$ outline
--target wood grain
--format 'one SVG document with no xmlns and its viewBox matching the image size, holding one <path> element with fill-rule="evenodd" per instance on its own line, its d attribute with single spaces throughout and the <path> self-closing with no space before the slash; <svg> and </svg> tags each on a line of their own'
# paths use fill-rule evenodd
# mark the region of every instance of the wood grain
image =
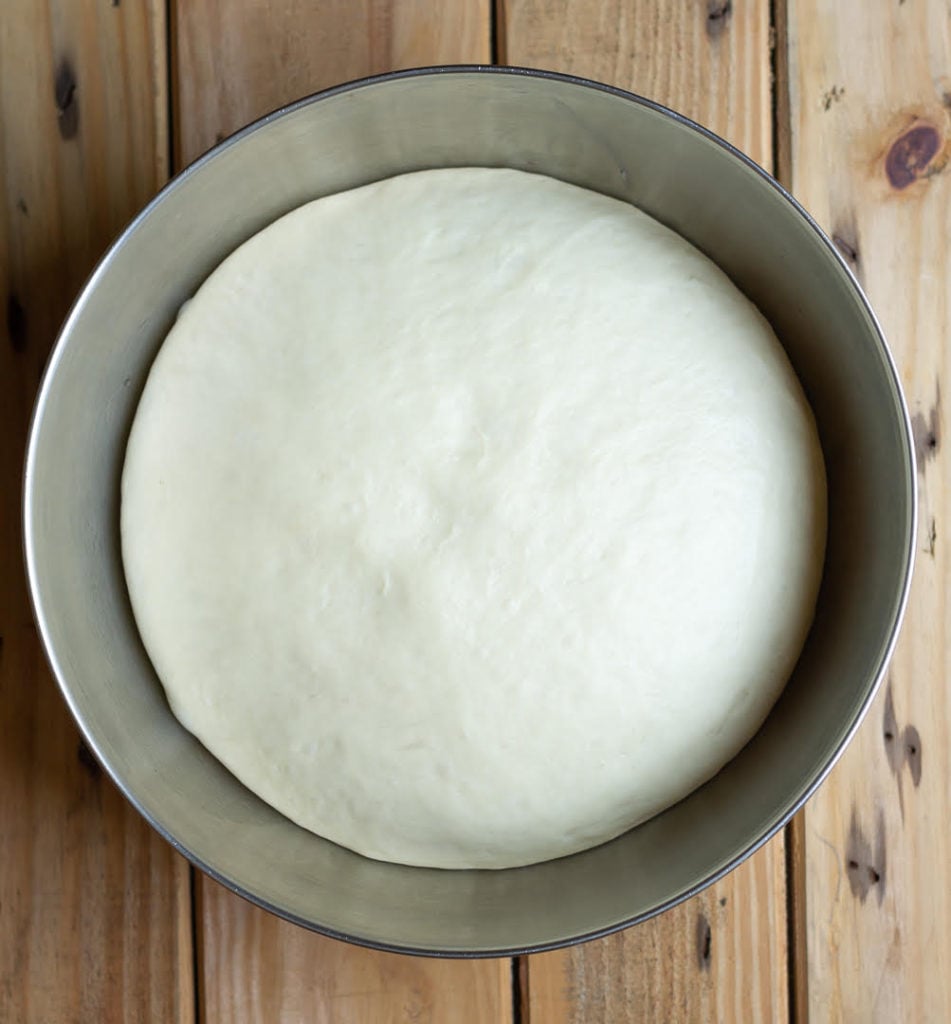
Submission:
<svg viewBox="0 0 951 1024">
<path fill-rule="evenodd" d="M 188 162 L 217 139 L 270 109 L 337 82 L 401 67 L 448 62 L 486 62 L 490 53 L 489 1 L 454 0 L 435 7 L 420 0 L 323 0 L 319 3 L 292 0 L 276 3 L 178 0 L 174 15 L 179 153 Z M 358 1022 L 422 1021 L 487 1024 L 512 1020 L 510 960 L 475 962 L 430 961 L 358 949 L 310 933 L 266 915 L 204 878 L 198 885 L 201 944 L 201 1001 L 204 1021 L 309 1021 Z"/>
<path fill-rule="evenodd" d="M 83 746 L 43 661 L 27 602 L 21 559 L 19 499 L 26 427 L 39 375 L 57 329 L 76 291 L 109 241 L 162 183 L 167 172 L 165 24 L 163 3 L 145 2 L 115 6 L 93 0 L 36 3 L 31 0 L 5 0 L 0 23 L 0 293 L 5 309 L 0 345 L 0 736 L 0 1018 L 4 1023 L 143 1020 L 192 1021 L 194 1006 L 187 865 L 131 810 Z"/>
<path fill-rule="evenodd" d="M 239 127 L 281 105 L 321 89 L 362 76 L 435 63 L 486 63 L 490 58 L 489 0 L 447 0 L 437 5 L 428 0 L 184 0 L 175 0 L 173 7 L 175 73 L 177 163 L 186 164 Z"/>
<path fill-rule="evenodd" d="M 861 278 L 883 324 L 900 367 L 916 430 L 921 507 L 916 575 L 902 639 L 887 682 L 845 756 L 808 808 L 805 817 L 807 996 L 811 1020 L 944 1022 L 951 1019 L 951 825 L 951 694 L 949 690 L 948 595 L 951 572 L 946 535 L 949 463 L 942 449 L 947 424 L 940 391 L 949 379 L 948 298 L 951 287 L 951 179 L 946 170 L 951 129 L 951 11 L 943 0 L 869 4 L 860 0 L 790 0 L 788 8 L 791 183 L 794 191 L 832 235 Z"/>
<path fill-rule="evenodd" d="M 530 958 L 526 969 L 528 1018 L 551 1024 L 594 1021 L 784 1021 L 788 1013 L 784 840 L 780 836 L 733 874 L 701 896 L 643 926 L 583 947 Z M 665 103 L 713 129 L 768 168 L 772 158 L 769 6 L 765 1 L 727 4 L 664 0 L 506 0 L 498 6 L 502 43 L 500 56 L 506 63 L 546 67 L 607 81 Z"/>
</svg>

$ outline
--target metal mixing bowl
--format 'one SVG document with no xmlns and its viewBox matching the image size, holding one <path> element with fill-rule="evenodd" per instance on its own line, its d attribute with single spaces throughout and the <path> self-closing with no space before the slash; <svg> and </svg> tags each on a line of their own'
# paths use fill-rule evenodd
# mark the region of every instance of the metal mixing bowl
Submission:
<svg viewBox="0 0 951 1024">
<path fill-rule="evenodd" d="M 894 643 L 910 579 L 916 518 L 915 471 L 910 429 L 896 372 L 876 321 L 849 270 L 810 218 L 759 168 L 708 132 L 655 104 L 595 83 L 549 74 L 506 69 L 456 68 L 394 74 L 333 89 L 265 118 L 223 143 L 180 175 L 129 227 L 94 272 L 65 324 L 40 392 L 29 446 L 25 487 L 26 558 L 37 620 L 56 677 L 87 741 L 126 796 L 165 837 L 202 869 L 263 907 L 322 932 L 378 947 L 450 955 L 499 954 L 548 948 L 605 933 L 649 917 L 698 891 L 739 863 L 781 827 L 828 773 L 868 707 Z M 118 538 L 118 485 L 127 434 L 150 364 L 181 304 L 231 250 L 277 217 L 310 199 L 405 171 L 450 165 L 501 165 L 541 172 L 633 202 L 683 235 L 717 262 L 767 315 L 785 345 L 815 411 L 827 463 L 830 513 L 827 562 L 815 623 L 795 675 L 761 731 L 717 777 L 670 810 L 604 846 L 561 860 L 499 872 L 418 869 L 367 860 L 298 828 L 241 786 L 173 717 L 136 631 L 125 587 Z"/>
</svg>

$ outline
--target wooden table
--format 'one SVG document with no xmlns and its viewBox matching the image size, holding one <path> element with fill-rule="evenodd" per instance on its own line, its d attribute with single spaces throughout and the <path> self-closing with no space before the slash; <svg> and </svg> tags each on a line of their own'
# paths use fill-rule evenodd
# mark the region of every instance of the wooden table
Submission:
<svg viewBox="0 0 951 1024">
<path fill-rule="evenodd" d="M 0 352 L 2 511 L 0 518 L 0 1022 L 319 1021 L 563 1024 L 570 1022 L 766 1021 L 951 1022 L 951 709 L 947 649 L 949 563 L 944 515 L 949 488 L 940 382 L 947 373 L 951 176 L 944 175 L 951 124 L 951 13 L 945 0 L 495 0 L 194 0 L 4 0 L 0 9 L 0 296 L 6 307 Z M 572 950 L 519 959 L 472 962 L 429 961 L 360 950 L 304 932 L 256 910 L 190 869 L 125 803 L 84 748 L 44 665 L 27 605 L 20 556 L 19 481 L 28 416 L 41 368 L 69 302 L 106 244 L 172 173 L 237 127 L 279 104 L 342 80 L 415 64 L 491 61 L 546 67 L 599 78 L 667 103 L 727 137 L 782 180 L 830 232 L 868 290 L 893 344 L 914 416 L 921 488 L 920 552 L 906 628 L 892 671 L 854 743 L 821 791 L 789 830 L 711 890 L 646 925 Z"/>
</svg>

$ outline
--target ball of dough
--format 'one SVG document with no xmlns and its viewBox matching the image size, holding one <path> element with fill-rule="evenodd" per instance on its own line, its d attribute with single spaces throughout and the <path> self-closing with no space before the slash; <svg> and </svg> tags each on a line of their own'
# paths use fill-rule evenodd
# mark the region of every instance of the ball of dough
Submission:
<svg viewBox="0 0 951 1024">
<path fill-rule="evenodd" d="M 137 624 L 175 715 L 246 785 L 298 824 L 370 857 L 417 865 L 502 868 L 566 855 L 612 838 L 680 799 L 717 772 L 757 730 L 785 683 L 811 623 L 825 546 L 825 484 L 814 420 L 785 354 L 764 318 L 716 266 L 683 239 L 628 204 L 545 177 L 509 170 L 470 168 L 412 173 L 310 203 L 280 219 L 233 252 L 188 302 L 157 356 L 134 420 L 122 480 L 121 528 L 124 565 Z"/>
</svg>

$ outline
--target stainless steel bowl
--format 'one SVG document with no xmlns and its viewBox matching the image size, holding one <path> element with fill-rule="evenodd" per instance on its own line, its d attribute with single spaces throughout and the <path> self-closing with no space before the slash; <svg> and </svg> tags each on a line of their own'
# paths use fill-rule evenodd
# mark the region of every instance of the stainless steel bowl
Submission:
<svg viewBox="0 0 951 1024">
<path fill-rule="evenodd" d="M 914 458 L 909 424 L 894 366 L 872 313 L 850 272 L 815 224 L 766 174 L 716 137 L 662 107 L 614 89 L 557 75 L 506 69 L 452 68 L 401 73 L 342 86 L 291 106 L 236 134 L 185 171 L 132 223 L 94 272 L 67 320 L 48 367 L 35 412 L 24 483 L 26 556 L 37 620 L 56 678 L 88 742 L 129 801 L 183 854 L 229 887 L 288 919 L 336 936 L 383 948 L 448 955 L 500 954 L 553 947 L 609 932 L 667 909 L 737 865 L 783 825 L 828 773 L 868 707 L 893 646 L 909 584 L 916 518 Z M 785 345 L 814 408 L 827 462 L 830 514 L 827 561 L 816 620 L 795 675 L 762 730 L 716 778 L 664 814 L 599 848 L 538 866 L 495 872 L 415 869 L 367 860 L 298 828 L 242 787 L 172 716 L 134 625 L 123 576 L 118 539 L 118 484 L 127 433 L 150 364 L 179 307 L 223 257 L 264 225 L 307 200 L 405 171 L 451 165 L 503 165 L 540 172 L 630 201 L 675 229 L 719 263 L 768 316 Z"/>
</svg>

